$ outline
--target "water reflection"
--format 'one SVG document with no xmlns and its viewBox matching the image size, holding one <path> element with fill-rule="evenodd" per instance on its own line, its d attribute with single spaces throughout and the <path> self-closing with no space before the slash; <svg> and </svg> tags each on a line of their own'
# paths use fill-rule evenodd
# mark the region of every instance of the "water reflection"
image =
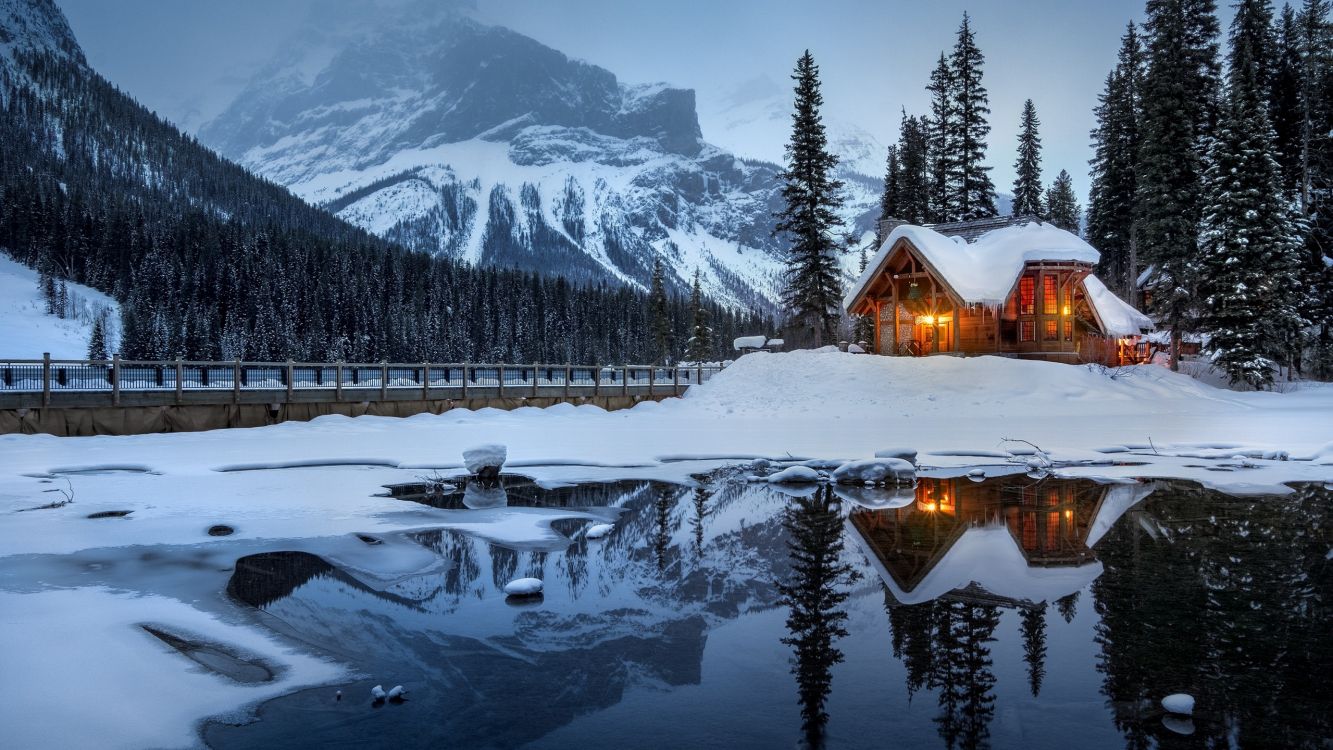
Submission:
<svg viewBox="0 0 1333 750">
<path fill-rule="evenodd" d="M 398 711 L 370 714 L 359 701 L 329 702 L 325 690 L 287 696 L 267 705 L 262 721 L 243 727 L 211 724 L 205 738 L 217 748 L 291 745 L 608 747 L 717 745 L 875 747 L 891 736 L 910 746 L 1147 748 L 1185 741 L 1163 723 L 1157 699 L 1181 690 L 1200 697 L 1192 742 L 1237 747 L 1326 747 L 1333 707 L 1325 677 L 1333 668 L 1330 625 L 1330 492 L 1310 487 L 1285 497 L 1236 499 L 1181 483 L 1114 485 L 1021 476 L 987 481 L 923 479 L 909 497 L 886 497 L 825 487 L 795 498 L 755 485 L 720 483 L 689 487 L 637 482 L 560 489 L 548 500 L 536 486 L 506 483 L 507 502 L 558 503 L 560 509 L 613 505 L 624 510 L 609 537 L 590 541 L 581 532 L 592 520 L 565 514 L 552 526 L 569 544 L 538 548 L 490 543 L 477 536 L 436 529 L 410 536 L 441 561 L 433 571 L 375 588 L 315 555 L 289 552 L 240 560 L 228 590 L 238 600 L 262 609 L 275 628 L 327 651 L 374 679 L 341 687 L 354 697 L 382 679 L 408 685 L 414 699 Z M 504 605 L 500 586 L 519 575 L 543 578 L 546 596 L 539 605 L 518 610 Z M 365 559 L 394 552 L 388 543 L 364 548 Z"/>
<path fill-rule="evenodd" d="M 787 533 L 791 572 L 786 580 L 778 583 L 780 602 L 790 610 L 785 624 L 789 633 L 781 641 L 793 649 L 795 658 L 792 670 L 797 679 L 803 731 L 811 747 L 822 747 L 824 726 L 829 718 L 824 707 L 832 685 L 832 667 L 843 660 L 843 653 L 832 645 L 835 640 L 847 635 L 844 623 L 849 615 L 840 607 L 848 596 L 845 586 L 851 573 L 851 566 L 841 560 L 843 545 L 840 506 L 830 487 L 822 486 L 811 496 L 794 498 L 783 514 L 783 528 Z"/>
</svg>

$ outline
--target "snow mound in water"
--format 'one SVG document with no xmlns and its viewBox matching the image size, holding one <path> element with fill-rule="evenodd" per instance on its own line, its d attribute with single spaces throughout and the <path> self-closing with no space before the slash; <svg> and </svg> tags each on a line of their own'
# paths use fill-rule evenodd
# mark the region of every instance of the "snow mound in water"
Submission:
<svg viewBox="0 0 1333 750">
<path fill-rule="evenodd" d="M 529 596 L 541 593 L 543 585 L 541 579 L 528 577 L 516 579 L 506 584 L 503 590 L 506 595 L 513 596 Z"/>
<path fill-rule="evenodd" d="M 815 483 L 820 482 L 822 478 L 818 471 L 806 466 L 797 465 L 789 467 L 767 477 L 767 481 L 774 484 L 791 483 Z"/>
<path fill-rule="evenodd" d="M 470 473 L 479 474 L 483 468 L 493 468 L 497 471 L 502 468 L 507 456 L 507 451 L 505 445 L 495 444 L 484 444 L 465 450 L 463 456 L 465 467 Z"/>
<path fill-rule="evenodd" d="M 585 536 L 589 539 L 598 539 L 607 536 L 614 528 L 614 524 L 596 524 L 588 528 Z"/>
<path fill-rule="evenodd" d="M 1191 695 L 1183 693 L 1178 693 L 1166 696 L 1161 700 L 1161 704 L 1164 709 L 1174 714 L 1189 715 L 1193 713 L 1195 702 L 1195 698 Z"/>
<path fill-rule="evenodd" d="M 899 458 L 874 458 L 846 462 L 832 473 L 833 480 L 840 484 L 881 484 L 889 482 L 912 481 L 915 475 L 915 468 L 911 463 Z"/>
</svg>

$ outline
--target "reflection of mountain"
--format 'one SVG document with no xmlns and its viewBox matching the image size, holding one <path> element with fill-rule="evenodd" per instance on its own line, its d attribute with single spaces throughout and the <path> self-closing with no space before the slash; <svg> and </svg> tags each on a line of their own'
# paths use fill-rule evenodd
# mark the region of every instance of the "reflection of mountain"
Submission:
<svg viewBox="0 0 1333 750">
<path fill-rule="evenodd" d="M 553 493 L 552 512 L 602 499 L 628 508 L 608 538 L 589 542 L 571 526 L 572 544 L 558 552 L 508 548 L 455 532 L 416 532 L 411 536 L 443 558 L 441 572 L 405 579 L 382 593 L 360 585 L 326 564 L 292 564 L 288 583 L 274 566 L 244 566 L 246 579 L 254 572 L 279 574 L 245 586 L 260 592 L 253 598 L 285 633 L 307 640 L 379 679 L 403 682 L 413 693 L 408 709 L 429 711 L 432 720 L 379 722 L 352 727 L 318 697 L 303 693 L 280 698 L 265 709 L 265 720 L 245 727 L 211 725 L 206 737 L 214 747 L 369 742 L 378 746 L 514 746 L 534 741 L 580 716 L 618 704 L 629 689 L 646 686 L 656 689 L 698 684 L 708 630 L 746 612 L 774 607 L 779 597 L 774 582 L 789 577 L 780 498 L 746 488 L 723 487 L 714 492 L 645 483 L 621 483 L 619 499 L 606 495 L 611 485 L 582 486 Z M 543 578 L 546 595 L 537 607 L 507 606 L 497 591 L 505 582 L 521 575 Z M 375 682 L 347 687 L 348 695 L 359 695 Z"/>
<path fill-rule="evenodd" d="M 1082 589 L 1102 572 L 1091 548 L 1122 513 L 1153 490 L 1147 485 L 1104 485 L 1087 480 L 1035 480 L 1019 475 L 974 482 L 966 478 L 920 479 L 915 504 L 890 510 L 856 510 L 849 515 L 849 523 L 894 598 L 901 604 L 921 603 L 947 595 L 971 601 L 1009 605 L 1028 604 L 1054 600 Z"/>
</svg>

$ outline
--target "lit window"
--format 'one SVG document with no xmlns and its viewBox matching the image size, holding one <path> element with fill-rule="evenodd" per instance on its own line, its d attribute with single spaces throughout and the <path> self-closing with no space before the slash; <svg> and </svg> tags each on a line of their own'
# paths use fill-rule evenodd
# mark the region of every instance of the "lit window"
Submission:
<svg viewBox="0 0 1333 750">
<path fill-rule="evenodd" d="M 1031 320 L 1022 320 L 1020 328 L 1020 341 L 1027 342 L 1035 340 L 1035 321 Z"/>
<path fill-rule="evenodd" d="M 1057 313 L 1057 300 L 1056 277 L 1052 275 L 1045 275 L 1042 277 L 1043 285 L 1043 314 L 1049 315 L 1053 315 Z"/>
<path fill-rule="evenodd" d="M 1027 315 L 1035 314 L 1035 283 L 1033 277 L 1029 276 L 1023 276 L 1020 280 L 1019 290 L 1020 304 L 1020 314 Z"/>
<path fill-rule="evenodd" d="M 1073 341 L 1073 324 L 1072 320 L 1066 319 L 1064 322 L 1064 336 L 1066 341 Z"/>
<path fill-rule="evenodd" d="M 1058 340 L 1058 334 L 1057 321 L 1052 319 L 1045 321 L 1045 327 L 1044 336 L 1045 340 L 1050 341 Z"/>
</svg>

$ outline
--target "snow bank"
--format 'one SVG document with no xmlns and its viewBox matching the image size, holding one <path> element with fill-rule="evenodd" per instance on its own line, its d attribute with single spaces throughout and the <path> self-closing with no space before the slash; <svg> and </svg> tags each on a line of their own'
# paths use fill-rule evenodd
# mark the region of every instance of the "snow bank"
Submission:
<svg viewBox="0 0 1333 750">
<path fill-rule="evenodd" d="M 83 359 L 87 354 L 89 338 L 95 316 L 105 310 L 111 335 L 108 344 L 109 353 L 113 351 L 119 324 L 119 307 L 112 298 L 89 287 L 67 282 L 73 317 L 63 319 L 48 314 L 38 289 L 38 273 L 0 252 L 0 358 L 39 359 L 45 351 L 58 359 Z"/>
<path fill-rule="evenodd" d="M 4 646 L 0 685 L 5 697 L 0 710 L 6 748 L 95 748 L 190 747 L 198 743 L 195 726 L 201 716 L 232 714 L 247 705 L 341 677 L 343 668 L 283 646 L 257 629 L 226 623 L 181 601 L 156 595 L 131 595 L 98 588 L 21 594 L 0 590 L 0 641 Z M 271 682 L 243 684 L 206 670 L 140 627 L 148 622 L 256 657 L 278 673 Z"/>
<path fill-rule="evenodd" d="M 819 483 L 822 478 L 818 471 L 806 466 L 798 465 L 788 467 L 767 477 L 766 481 L 775 484 L 788 484 Z"/>
</svg>

